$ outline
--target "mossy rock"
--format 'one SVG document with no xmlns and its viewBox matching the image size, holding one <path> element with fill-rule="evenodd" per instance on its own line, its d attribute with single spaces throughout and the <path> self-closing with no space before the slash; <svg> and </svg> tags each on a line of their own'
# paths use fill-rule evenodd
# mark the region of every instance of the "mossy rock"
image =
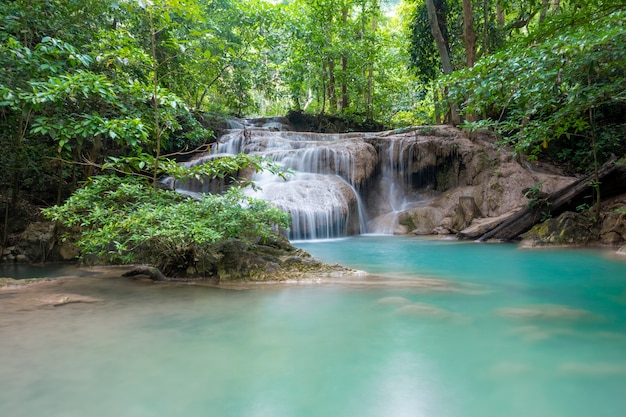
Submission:
<svg viewBox="0 0 626 417">
<path fill-rule="evenodd" d="M 182 274 L 176 274 L 177 277 L 183 275 L 187 278 L 211 278 L 218 282 L 243 281 L 278 281 L 302 278 L 306 276 L 328 274 L 336 272 L 348 272 L 353 270 L 337 265 L 329 265 L 315 260 L 306 252 L 291 245 L 287 239 L 281 236 L 277 236 L 269 241 L 252 242 L 236 239 L 228 239 L 205 248 L 193 267 L 189 268 Z M 163 271 L 168 275 L 172 275 L 170 271 Z"/>
<path fill-rule="evenodd" d="M 595 223 L 587 216 L 582 214 L 571 212 L 565 212 L 556 218 L 547 220 L 534 226 L 531 230 L 522 235 L 522 246 L 536 247 L 539 246 L 582 246 L 587 245 L 597 240 L 599 230 Z"/>
</svg>

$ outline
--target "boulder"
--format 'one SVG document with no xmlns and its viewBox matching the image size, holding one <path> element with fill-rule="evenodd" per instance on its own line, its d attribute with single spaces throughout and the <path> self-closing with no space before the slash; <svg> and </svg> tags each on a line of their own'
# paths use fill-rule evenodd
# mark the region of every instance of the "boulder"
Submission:
<svg viewBox="0 0 626 417">
<path fill-rule="evenodd" d="M 34 222 L 29 224 L 25 231 L 11 239 L 13 244 L 3 249 L 1 253 L 1 261 L 8 262 L 33 263 L 66 261 L 78 259 L 79 254 L 79 250 L 75 243 L 75 239 L 71 238 L 67 239 L 58 237 L 65 235 L 65 231 L 61 229 L 53 222 Z"/>
<path fill-rule="evenodd" d="M 553 192 L 545 192 L 537 187 L 543 183 L 539 183 L 523 193 L 528 199 L 527 205 L 493 229 L 481 236 L 479 240 L 512 240 L 517 238 L 547 216 L 560 214 L 588 204 L 592 197 L 593 191 L 590 185 L 596 181 L 596 177 L 600 179 L 601 187 L 600 194 L 606 197 L 614 196 L 626 191 L 626 167 L 616 163 L 615 157 L 612 157 L 599 168 L 597 172 L 576 180 L 569 185 Z M 599 236 L 595 236 L 596 241 Z"/>
<path fill-rule="evenodd" d="M 546 220 L 542 223 L 536 225 L 527 232 L 522 235 L 521 247 L 559 246 L 581 246 L 586 245 L 597 240 L 599 230 L 595 222 L 588 216 L 583 214 L 571 212 L 565 212 L 558 217 Z"/>
<path fill-rule="evenodd" d="M 209 250 L 206 256 L 200 258 L 197 263 L 198 274 L 202 275 L 212 273 L 217 282 L 240 281 L 280 281 L 318 275 L 351 274 L 353 270 L 337 265 L 330 265 L 317 261 L 304 251 L 293 247 L 286 238 L 277 236 L 273 241 L 252 243 L 234 239 L 229 239 L 219 243 Z"/>
<path fill-rule="evenodd" d="M 491 136 L 486 132 L 473 142 L 462 131 L 444 126 L 436 126 L 427 128 L 413 128 L 405 131 L 381 133 L 363 137 L 379 152 L 379 172 L 383 172 L 383 179 L 370 181 L 370 191 L 365 195 L 370 218 L 380 219 L 384 213 L 393 212 L 392 208 L 394 199 L 393 186 L 387 178 L 392 175 L 403 180 L 405 192 L 418 201 L 398 214 L 400 227 L 393 230 L 401 234 L 403 229 L 412 234 L 434 234 L 459 232 L 470 226 L 474 220 L 483 218 L 481 230 L 488 231 L 487 224 L 498 224 L 502 222 L 501 216 L 516 212 L 527 206 L 529 200 L 524 191 L 533 188 L 547 194 L 562 189 L 573 182 L 575 178 L 562 175 L 556 170 L 550 167 L 514 158 L 494 145 Z M 392 167 L 392 172 L 384 173 L 385 164 Z"/>
<path fill-rule="evenodd" d="M 454 213 L 454 215 L 451 221 L 451 229 L 455 231 L 459 231 L 464 229 L 470 225 L 475 218 L 483 217 L 482 216 L 480 209 L 477 205 L 473 197 L 463 196 L 465 197 L 459 197 L 459 201 Z"/>
<path fill-rule="evenodd" d="M 293 246 L 286 237 L 277 234 L 271 239 L 254 241 L 231 238 L 209 244 L 198 245 L 190 247 L 183 253 L 168 255 L 163 254 L 157 258 L 150 254 L 150 249 L 146 246 L 139 252 L 136 260 L 139 264 L 123 274 L 128 277 L 144 276 L 158 282 L 193 282 L 197 281 L 215 284 L 237 281 L 281 281 L 295 279 L 310 278 L 314 276 L 334 276 L 354 273 L 356 271 L 337 265 L 329 265 L 316 260 L 304 251 Z"/>
<path fill-rule="evenodd" d="M 600 232 L 600 243 L 604 245 L 614 246 L 616 247 L 626 243 L 626 196 L 617 196 L 617 197 L 609 199 L 604 203 L 602 211 L 605 213 L 603 217 Z"/>
<path fill-rule="evenodd" d="M 15 246 L 17 253 L 15 257 L 15 261 L 26 262 L 42 262 L 56 260 L 56 255 L 54 251 L 56 242 L 56 227 L 54 222 L 32 222 L 20 236 Z"/>
<path fill-rule="evenodd" d="M 419 235 L 426 235 L 435 234 L 435 230 L 442 222 L 444 214 L 440 208 L 432 205 L 424 205 L 426 206 L 417 207 L 400 215 L 399 219 L 399 223 L 407 228 L 410 234 Z"/>
</svg>

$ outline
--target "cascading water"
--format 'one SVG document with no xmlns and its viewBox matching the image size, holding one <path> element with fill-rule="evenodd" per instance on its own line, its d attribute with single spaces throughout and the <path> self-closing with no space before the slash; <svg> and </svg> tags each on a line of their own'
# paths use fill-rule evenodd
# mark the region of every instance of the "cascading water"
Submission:
<svg viewBox="0 0 626 417">
<path fill-rule="evenodd" d="M 230 122 L 228 131 L 220 137 L 210 153 L 194 159 L 187 164 L 198 164 L 223 155 L 233 155 L 241 153 L 256 154 L 274 161 L 294 173 L 286 180 L 266 172 L 253 175 L 252 179 L 258 187 L 246 190 L 247 195 L 263 199 L 290 213 L 292 221 L 288 237 L 293 240 L 326 239 L 366 233 L 383 234 L 393 234 L 397 227 L 399 213 L 424 199 L 410 190 L 407 169 L 413 156 L 411 142 L 389 137 L 382 139 L 376 134 L 353 133 L 341 134 L 324 134 L 288 131 L 280 118 L 263 119 L 263 123 L 241 120 Z M 174 188 L 186 193 L 218 191 L 223 184 L 202 183 L 191 180 L 175 184 Z"/>
<path fill-rule="evenodd" d="M 399 227 L 399 218 L 402 213 L 418 205 L 427 203 L 440 193 L 434 191 L 433 181 L 429 181 L 429 175 L 424 175 L 424 171 L 435 171 L 436 161 L 428 161 L 424 164 L 419 163 L 420 155 L 415 136 L 398 136 L 392 138 L 388 137 L 378 141 L 378 147 L 380 174 L 374 182 L 372 187 L 375 200 L 370 203 L 374 207 L 369 210 L 373 213 L 367 225 L 368 233 L 377 234 L 395 234 Z"/>
</svg>

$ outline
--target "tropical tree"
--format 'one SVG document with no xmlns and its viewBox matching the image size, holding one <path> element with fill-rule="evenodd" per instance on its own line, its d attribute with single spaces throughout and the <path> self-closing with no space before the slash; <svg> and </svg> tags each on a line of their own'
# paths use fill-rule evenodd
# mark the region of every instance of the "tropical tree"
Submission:
<svg viewBox="0 0 626 417">
<path fill-rule="evenodd" d="M 191 29 L 191 22 L 201 19 L 201 10 L 196 2 L 95 2 L 91 11 L 75 10 L 64 2 L 16 2 L 0 5 L 4 22 L 0 30 L 0 62 L 5 70 L 0 75 L 0 139 L 3 151 L 0 164 L 7 174 L 1 181 L 5 210 L 3 243 L 9 233 L 15 206 L 20 196 L 31 200 L 35 194 L 44 200 L 39 203 L 60 202 L 84 180 L 107 169 L 144 179 L 149 177 L 154 192 L 158 194 L 157 179 L 163 175 L 180 175 L 180 168 L 173 160 L 163 156 L 163 152 L 205 142 L 209 139 L 209 132 L 201 128 L 184 102 L 174 93 L 185 79 L 184 55 L 190 53 L 189 45 L 200 36 Z M 185 173 L 196 176 L 226 175 L 252 164 L 259 169 L 261 163 L 241 155 L 233 160 L 214 163 Z M 40 190 L 47 190 L 52 182 L 58 183 L 56 198 L 48 197 Z M 91 21 L 93 25 L 78 25 L 79 21 Z M 49 18 L 67 19 L 64 24 Z M 252 207 L 252 201 L 240 203 Z"/>
<path fill-rule="evenodd" d="M 559 13 L 552 15 L 536 25 L 526 37 L 498 52 L 479 60 L 473 68 L 458 72 L 442 81 L 449 94 L 448 98 L 461 107 L 463 114 L 474 113 L 482 115 L 482 120 L 468 124 L 468 128 L 488 127 L 498 131 L 504 142 L 535 159 L 541 151 L 577 170 L 585 171 L 594 170 L 614 152 L 623 153 L 626 122 L 623 115 L 626 107 L 626 72 L 626 40 L 624 4 L 620 2 L 589 1 L 561 4 Z M 593 189 L 599 190 L 597 179 Z M 467 97 L 466 91 L 472 91 L 472 95 Z"/>
<path fill-rule="evenodd" d="M 194 200 L 172 190 L 152 188 L 150 175 L 134 171 L 134 175 L 104 175 L 91 177 L 84 186 L 79 189 L 61 205 L 45 209 L 44 213 L 49 219 L 62 223 L 72 236 L 79 235 L 76 241 L 83 256 L 97 262 L 124 264 L 135 262 L 143 262 L 153 265 L 169 276 L 204 275 L 213 273 L 202 268 L 202 261 L 212 256 L 213 244 L 226 239 L 233 238 L 256 243 L 275 238 L 279 229 L 286 229 L 289 224 L 289 215 L 266 202 L 245 196 L 239 187 L 232 187 L 222 194 L 208 194 Z M 161 160 L 161 169 L 176 176 L 204 178 L 223 178 L 241 169 L 250 168 L 257 170 L 268 169 L 280 174 L 279 167 L 263 162 L 260 158 L 243 154 L 237 156 L 221 158 L 187 170 L 173 161 Z M 110 166 L 117 169 L 120 165 L 117 161 Z"/>
<path fill-rule="evenodd" d="M 553 2 L 533 0 L 529 1 L 495 1 L 484 0 L 480 2 L 468 0 L 406 0 L 408 13 L 407 33 L 411 40 L 410 54 L 412 66 L 419 80 L 431 87 L 437 106 L 448 114 L 448 120 L 453 124 L 457 124 L 461 121 L 456 104 L 441 100 L 442 91 L 438 91 L 432 83 L 443 75 L 449 75 L 458 70 L 472 67 L 479 58 L 486 56 L 511 42 L 515 43 L 520 34 L 528 32 L 529 28 L 539 20 L 547 18 L 549 9 L 553 12 L 558 6 Z M 472 119 L 476 116 L 466 112 L 465 119 Z"/>
</svg>

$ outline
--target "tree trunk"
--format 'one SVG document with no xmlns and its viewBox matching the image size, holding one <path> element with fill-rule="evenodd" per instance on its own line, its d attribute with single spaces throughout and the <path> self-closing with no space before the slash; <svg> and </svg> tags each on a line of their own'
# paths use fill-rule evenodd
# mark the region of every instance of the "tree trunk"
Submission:
<svg viewBox="0 0 626 417">
<path fill-rule="evenodd" d="M 547 15 L 548 9 L 550 5 L 550 0 L 542 0 L 541 12 L 540 13 L 539 22 L 541 22 L 545 21 Z"/>
<path fill-rule="evenodd" d="M 334 67 L 335 65 L 334 60 L 330 59 L 327 63 L 327 75 L 328 83 L 326 87 L 327 89 L 327 93 L 329 104 L 331 111 L 337 108 L 337 98 L 335 92 L 335 82 Z"/>
<path fill-rule="evenodd" d="M 483 27 L 482 52 L 481 56 L 485 56 L 488 55 L 489 37 L 489 33 L 488 29 L 489 23 L 489 0 L 483 0 Z"/>
<path fill-rule="evenodd" d="M 365 105 L 366 105 L 367 119 L 373 119 L 373 111 L 372 107 L 373 103 L 373 65 L 374 65 L 372 61 L 370 61 L 368 66 L 367 79 L 367 99 Z M 376 18 L 373 16 L 371 26 L 372 33 L 375 33 L 377 24 Z"/>
<path fill-rule="evenodd" d="M 598 171 L 591 174 L 562 189 L 551 194 L 543 199 L 545 204 L 542 206 L 529 206 L 510 216 L 501 223 L 483 234 L 478 240 L 483 241 L 491 239 L 502 240 L 506 241 L 515 239 L 535 225 L 540 222 L 543 216 L 542 211 L 549 210 L 551 215 L 557 215 L 586 201 L 590 192 L 594 193 L 595 190 L 591 190 L 589 186 L 597 182 L 601 182 L 608 186 L 612 183 L 608 179 L 617 172 L 619 167 L 615 163 L 615 157 L 600 167 Z M 624 182 L 619 180 L 621 188 L 615 192 L 622 192 L 624 187 Z"/>
<path fill-rule="evenodd" d="M 463 16 L 463 34 L 462 38 L 465 45 L 466 63 L 467 68 L 470 68 L 474 66 L 476 61 L 477 37 L 474 26 L 473 8 L 472 7 L 471 0 L 462 0 Z M 471 122 L 476 120 L 476 114 L 472 112 L 473 113 L 465 113 L 465 119 Z M 468 96 L 471 96 L 471 91 L 467 91 Z"/>
<path fill-rule="evenodd" d="M 152 83 L 153 81 L 152 89 L 153 97 L 152 99 L 154 123 L 154 133 L 156 145 L 153 169 L 153 176 L 152 180 L 153 190 L 156 191 L 158 187 L 158 172 L 161 149 L 161 135 L 162 135 L 159 116 L 158 91 L 158 74 L 159 66 L 156 48 L 156 39 L 157 31 L 154 24 L 152 9 L 148 9 L 149 16 L 151 51 L 153 76 Z"/>
<path fill-rule="evenodd" d="M 503 27 L 505 24 L 505 15 L 501 3 L 497 2 L 496 7 L 497 23 L 499 27 Z"/>
<path fill-rule="evenodd" d="M 452 73 L 452 68 L 447 43 L 442 33 L 438 22 L 436 9 L 433 0 L 425 0 L 428 16 L 429 23 L 433 37 L 434 37 L 437 48 L 441 61 L 444 74 L 448 75 Z"/>
<path fill-rule="evenodd" d="M 469 68 L 473 67 L 476 61 L 476 42 L 477 38 L 474 26 L 473 8 L 472 7 L 471 0 L 462 0 L 463 12 L 463 40 L 465 45 L 466 57 L 466 66 Z"/>
<path fill-rule="evenodd" d="M 339 112 L 343 112 L 348 107 L 349 103 L 348 89 L 347 80 L 346 73 L 347 75 L 347 65 L 348 59 L 346 54 L 341 57 L 342 82 L 341 83 L 341 94 L 340 98 L 338 102 L 338 108 Z"/>
<path fill-rule="evenodd" d="M 452 67 L 447 43 L 441 31 L 437 17 L 437 13 L 434 2 L 433 0 L 425 0 L 428 16 L 429 23 L 440 57 L 444 74 L 448 75 L 452 73 Z M 450 104 L 450 123 L 456 125 L 460 123 L 460 119 L 458 110 L 454 104 Z"/>
<path fill-rule="evenodd" d="M 139 275 L 145 275 L 154 281 L 165 281 L 166 279 L 165 275 L 161 272 L 158 268 L 146 265 L 139 265 L 121 275 L 124 277 L 133 277 Z"/>
<path fill-rule="evenodd" d="M 442 115 L 440 111 L 440 104 L 439 106 L 440 99 L 439 95 L 440 91 L 435 88 L 433 88 L 433 97 L 435 112 L 435 123 L 438 125 L 442 124 Z"/>
<path fill-rule="evenodd" d="M 347 108 L 349 104 L 348 89 L 347 79 L 347 75 L 348 53 L 344 51 L 341 57 L 341 69 L 342 73 L 341 84 L 340 91 L 341 89 L 341 95 L 338 102 L 338 111 L 342 112 Z M 344 26 L 347 26 L 349 10 L 347 3 L 342 10 L 342 19 Z"/>
</svg>

